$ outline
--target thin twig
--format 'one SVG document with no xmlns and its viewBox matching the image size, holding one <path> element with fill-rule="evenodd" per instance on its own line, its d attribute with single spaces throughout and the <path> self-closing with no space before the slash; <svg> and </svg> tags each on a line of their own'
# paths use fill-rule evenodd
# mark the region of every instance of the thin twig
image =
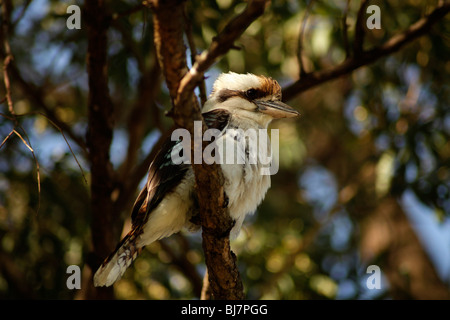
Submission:
<svg viewBox="0 0 450 320">
<path fill-rule="evenodd" d="M 13 119 L 15 114 L 15 113 L 11 96 L 10 77 L 9 79 L 8 69 L 10 64 L 13 59 L 13 57 L 11 53 L 7 53 L 3 63 L 3 73 L 6 96 L 5 96 L 10 114 L 13 115 Z M 5 47 L 6 49 L 6 45 L 5 43 Z"/>
<path fill-rule="evenodd" d="M 33 153 L 34 153 L 34 151 L 32 147 L 28 144 L 20 134 L 21 133 L 18 133 L 14 128 L 13 133 L 14 133 L 18 136 L 29 150 Z"/>
<path fill-rule="evenodd" d="M 25 131 L 24 132 L 25 137 L 28 141 L 28 144 L 27 142 L 18 131 L 14 129 L 13 131 L 21 140 L 30 151 L 32 155 L 36 165 L 37 174 L 38 194 L 38 205 L 36 213 L 38 213 L 40 208 L 41 196 L 41 191 L 40 172 L 40 168 L 39 163 L 35 155 L 35 153 L 32 147 L 28 137 Z"/>
<path fill-rule="evenodd" d="M 76 156 L 62 129 L 51 119 L 45 114 L 41 112 L 35 111 L 34 111 L 22 114 L 16 114 L 15 117 L 17 118 L 27 116 L 32 114 L 39 115 L 45 117 L 47 121 L 48 121 L 60 132 L 68 147 L 78 166 L 79 167 L 85 182 L 87 185 L 87 180 L 83 170 Z M 11 120 L 13 118 L 1 113 L 0 112 L 0 116 Z M 0 149 L 12 133 L 14 133 L 14 129 L 5 139 L 0 147 Z"/>
<path fill-rule="evenodd" d="M 189 47 L 191 54 L 191 64 L 194 65 L 198 56 L 196 47 L 192 31 L 192 24 L 188 16 L 187 11 L 187 7 L 185 3 L 184 10 L 184 15 L 185 27 L 186 31 L 185 33 L 188 41 Z M 203 76 L 203 80 L 199 83 L 198 87 L 199 89 L 199 96 L 202 107 L 203 106 L 207 100 L 206 85 L 204 79 L 205 79 Z"/>
<path fill-rule="evenodd" d="M 316 71 L 309 73 L 304 77 L 283 89 L 283 99 L 286 101 L 311 88 L 349 73 L 362 66 L 367 65 L 381 58 L 399 50 L 403 47 L 424 34 L 438 21 L 443 18 L 446 14 L 450 12 L 450 2 L 445 2 L 437 7 L 427 16 L 419 20 L 401 33 L 393 36 L 382 45 L 372 49 L 364 51 L 357 57 L 350 57 L 340 64 L 329 69 Z"/>
<path fill-rule="evenodd" d="M 365 35 L 364 28 L 364 23 L 363 23 L 367 1 L 368 0 L 362 0 L 361 3 L 360 7 L 357 14 L 357 18 L 355 26 L 355 35 L 353 47 L 353 53 L 355 57 L 359 57 L 362 53 L 363 51 L 364 33 Z"/>
<path fill-rule="evenodd" d="M 88 184 L 87 180 L 81 165 L 80 164 L 72 149 L 72 148 L 65 135 L 62 129 L 51 119 L 48 116 L 41 112 L 35 112 L 38 114 L 44 117 L 60 132 L 68 147 L 78 166 L 81 172 L 83 178 L 86 184 Z M 17 116 L 22 116 L 20 115 L 19 115 Z"/>
<path fill-rule="evenodd" d="M 26 12 L 26 11 L 29 6 L 31 2 L 31 0 L 26 0 L 22 7 L 20 14 L 17 17 L 11 24 L 13 27 L 17 25 L 24 16 Z"/>
<path fill-rule="evenodd" d="M 3 1 L 2 8 L 2 39 L 4 52 L 3 69 L 3 80 L 6 92 L 5 96 L 10 114 L 13 116 L 15 124 L 17 125 L 17 121 L 14 116 L 15 116 L 11 94 L 11 89 L 9 73 L 9 69 L 14 58 L 11 49 L 9 41 L 10 31 L 10 21 L 12 9 L 12 5 L 11 1 Z"/>
<path fill-rule="evenodd" d="M 343 43 L 346 55 L 346 59 L 349 58 L 350 54 L 350 50 L 348 36 L 348 29 L 347 18 L 348 12 L 350 5 L 351 0 L 347 0 L 347 1 L 344 13 L 342 18 L 343 38 Z"/>
<path fill-rule="evenodd" d="M 300 26 L 300 30 L 298 39 L 297 56 L 300 73 L 300 77 L 304 76 L 307 72 L 305 69 L 305 65 L 303 60 L 303 56 L 302 52 L 303 48 L 303 40 L 307 22 L 311 8 L 314 2 L 314 0 L 310 0 L 304 12 L 304 15 L 301 22 Z"/>
<path fill-rule="evenodd" d="M 8 39 L 10 35 L 10 21 L 12 9 L 12 5 L 11 1 L 4 1 L 2 5 L 2 23 L 1 34 L 3 42 L 4 55 L 3 74 L 3 80 L 6 93 L 5 97 L 8 106 L 8 110 L 11 115 L 10 118 L 14 123 L 14 128 L 12 132 L 17 135 L 29 150 L 30 150 L 36 165 L 38 189 L 38 202 L 37 213 L 39 212 L 41 199 L 40 169 L 39 163 L 36 157 L 29 138 L 25 130 L 19 122 L 15 112 L 12 99 L 11 86 L 9 71 L 12 65 L 12 62 L 14 58 L 11 49 L 10 44 Z M 25 140 L 22 136 L 15 128 L 21 128 L 26 139 Z M 2 146 L 8 140 L 11 135 L 11 133 L 2 141 Z"/>
<path fill-rule="evenodd" d="M 226 26 L 213 40 L 208 49 L 198 56 L 195 63 L 188 73 L 182 79 L 178 90 L 177 99 L 175 102 L 179 109 L 185 109 L 184 107 L 189 103 L 195 88 L 204 77 L 204 73 L 216 62 L 218 58 L 228 52 L 231 48 L 235 47 L 234 42 L 241 36 L 251 23 L 257 19 L 264 11 L 267 1 L 258 0 L 260 1 L 250 1 L 244 11 L 229 22 Z"/>
<path fill-rule="evenodd" d="M 32 84 L 26 81 L 22 76 L 20 71 L 14 63 L 9 64 L 9 71 L 12 77 L 15 81 L 15 84 L 21 86 L 22 92 L 26 94 L 30 102 L 36 106 L 44 111 L 47 117 L 53 121 L 62 131 L 66 132 L 69 137 L 80 147 L 86 157 L 88 154 L 86 143 L 84 139 L 73 132 L 70 127 L 57 116 L 54 110 L 49 107 L 45 102 L 45 98 L 41 90 Z"/>
<path fill-rule="evenodd" d="M 202 290 L 201 291 L 200 300 L 211 300 L 211 292 L 209 280 L 208 269 L 206 269 L 203 280 Z"/>
<path fill-rule="evenodd" d="M 0 150 L 6 142 L 14 132 L 15 130 L 13 129 L 5 138 L 2 142 L 0 146 Z"/>
</svg>

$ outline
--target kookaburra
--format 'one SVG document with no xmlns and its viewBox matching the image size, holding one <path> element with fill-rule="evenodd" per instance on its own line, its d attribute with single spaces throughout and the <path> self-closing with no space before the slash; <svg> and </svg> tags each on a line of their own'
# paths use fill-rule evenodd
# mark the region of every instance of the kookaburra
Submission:
<svg viewBox="0 0 450 320">
<path fill-rule="evenodd" d="M 192 165 L 183 163 L 175 165 L 170 155 L 173 149 L 179 142 L 168 139 L 154 159 L 150 166 L 147 183 L 140 193 L 132 210 L 132 229 L 118 245 L 116 249 L 103 263 L 94 275 L 94 286 L 110 286 L 121 277 L 145 245 L 179 232 L 184 227 L 192 230 L 195 225 L 190 221 L 198 212 L 194 185 L 195 181 Z M 249 74 L 238 74 L 230 72 L 220 75 L 214 84 L 212 92 L 202 110 L 204 120 L 208 127 L 220 130 L 220 139 L 242 150 L 241 154 L 248 155 L 247 145 L 244 137 L 239 136 L 239 131 L 226 129 L 258 130 L 262 129 L 266 130 L 272 119 L 295 117 L 299 115 L 297 111 L 281 101 L 281 88 L 276 81 L 268 77 Z M 224 163 L 220 165 L 225 179 L 224 190 L 228 198 L 229 213 L 234 222 L 231 232 L 232 237 L 238 234 L 246 215 L 254 212 L 264 197 L 270 185 L 270 175 L 262 175 L 260 169 L 261 162 L 251 163 L 247 159 L 240 163 Z"/>
</svg>

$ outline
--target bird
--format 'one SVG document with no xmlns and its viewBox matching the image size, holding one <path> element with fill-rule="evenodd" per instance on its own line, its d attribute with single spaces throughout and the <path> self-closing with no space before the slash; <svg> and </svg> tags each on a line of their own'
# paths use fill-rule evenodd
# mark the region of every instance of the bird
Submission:
<svg viewBox="0 0 450 320">
<path fill-rule="evenodd" d="M 218 130 L 219 134 L 217 141 L 228 143 L 239 151 L 244 159 L 233 163 L 225 162 L 220 163 L 224 178 L 224 190 L 227 197 L 227 207 L 234 224 L 230 232 L 230 237 L 234 238 L 238 235 L 246 216 L 255 212 L 270 187 L 270 175 L 260 173 L 262 163 L 258 160 L 249 162 L 248 137 L 242 134 L 247 130 L 266 130 L 273 119 L 299 117 L 299 112 L 281 101 L 281 88 L 277 81 L 270 77 L 248 73 L 242 74 L 228 72 L 220 74 L 214 83 L 211 93 L 201 109 L 205 124 L 210 128 Z M 179 232 L 184 228 L 193 232 L 201 228 L 193 221 L 199 211 L 195 191 L 195 178 L 192 165 L 185 162 L 175 164 L 172 158 L 173 151 L 181 145 L 180 141 L 167 138 L 150 165 L 147 181 L 134 203 L 131 214 L 132 229 L 118 244 L 116 248 L 103 262 L 94 275 L 93 282 L 96 287 L 110 286 L 120 279 L 145 246 Z M 266 146 L 270 152 L 270 140 Z"/>
</svg>

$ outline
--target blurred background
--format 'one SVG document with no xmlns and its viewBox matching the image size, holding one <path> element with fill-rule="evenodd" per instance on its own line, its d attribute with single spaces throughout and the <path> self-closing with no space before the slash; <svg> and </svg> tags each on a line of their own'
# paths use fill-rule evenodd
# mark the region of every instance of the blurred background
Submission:
<svg viewBox="0 0 450 320">
<path fill-rule="evenodd" d="M 232 244 L 248 299 L 450 299 L 450 76 L 450 19 L 448 15 L 441 19 L 423 36 L 389 55 L 345 75 L 290 96 L 287 102 L 303 114 L 299 119 L 274 122 L 272 128 L 280 129 L 280 170 L 272 179 L 272 186 L 256 214 L 248 218 L 239 237 Z M 67 8 L 72 3 L 84 7 L 83 1 L 11 0 L 2 2 L 2 61 L 5 66 L 5 40 L 15 60 L 8 65 L 11 98 L 16 116 L 12 117 L 8 108 L 4 72 L 0 89 L 0 138 L 3 143 L 0 152 L 0 299 L 95 299 L 90 290 L 93 229 L 90 201 L 90 164 L 85 140 L 88 123 L 87 105 L 89 90 L 86 59 L 88 45 L 84 11 L 81 16 L 81 29 L 67 29 Z M 151 10 L 140 1 L 106 1 L 111 18 L 107 33 L 108 83 L 113 109 L 114 128 L 110 152 L 111 170 L 114 183 L 111 197 L 117 216 L 114 227 L 125 232 L 129 231 L 131 206 L 146 178 L 146 170 L 162 135 L 174 124 L 165 114 L 172 105 L 155 55 Z M 273 77 L 285 88 L 300 78 L 300 64 L 306 73 L 328 69 L 343 62 L 353 37 L 360 1 L 279 1 L 272 1 L 263 15 L 250 26 L 236 44 L 240 49 L 231 51 L 206 73 L 206 90 L 209 95 L 214 80 L 222 72 L 255 73 Z M 147 247 L 112 290 L 117 299 L 199 299 L 205 268 L 200 234 L 183 233 Z M 225 24 L 246 6 L 246 2 L 230 0 L 206 1 L 186 1 L 186 24 L 198 53 L 208 48 L 210 41 Z M 369 1 L 380 7 L 381 29 L 365 29 L 364 48 L 376 47 L 430 13 L 440 1 L 401 0 Z M 68 265 L 78 265 L 82 272 L 81 290 L 66 287 Z M 368 289 L 369 265 L 377 265 L 381 271 L 380 289 Z"/>
</svg>

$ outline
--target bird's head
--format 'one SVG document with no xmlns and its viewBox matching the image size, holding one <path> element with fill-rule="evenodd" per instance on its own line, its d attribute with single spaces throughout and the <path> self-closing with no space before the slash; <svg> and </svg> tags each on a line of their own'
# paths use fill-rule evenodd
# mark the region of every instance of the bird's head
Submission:
<svg viewBox="0 0 450 320">
<path fill-rule="evenodd" d="M 213 90 L 203 108 L 202 112 L 206 112 L 217 109 L 223 109 L 231 113 L 234 118 L 244 121 L 254 120 L 260 127 L 266 127 L 274 119 L 295 117 L 300 114 L 294 109 L 281 101 L 281 88 L 277 82 L 271 78 L 263 76 L 258 76 L 251 74 L 239 74 L 231 72 L 221 74 L 214 83 Z"/>
</svg>

